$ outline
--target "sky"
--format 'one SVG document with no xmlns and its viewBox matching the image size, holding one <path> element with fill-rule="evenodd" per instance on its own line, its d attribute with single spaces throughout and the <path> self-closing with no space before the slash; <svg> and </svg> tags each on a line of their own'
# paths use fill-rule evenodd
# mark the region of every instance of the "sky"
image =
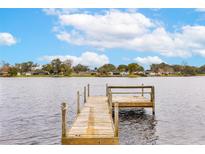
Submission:
<svg viewBox="0 0 205 154">
<path fill-rule="evenodd" d="M 62 60 L 71 59 L 74 65 L 81 64 L 91 67 L 98 67 L 107 63 L 111 63 L 115 65 L 124 64 L 128 64 L 134 62 L 138 63 L 146 68 L 152 63 L 157 64 L 163 62 L 170 64 L 181 64 L 185 63 L 189 65 L 200 66 L 205 64 L 205 9 L 101 9 L 0 9 L 0 61 L 4 61 L 12 64 L 28 61 L 33 61 L 40 64 L 46 64 L 56 57 Z"/>
</svg>

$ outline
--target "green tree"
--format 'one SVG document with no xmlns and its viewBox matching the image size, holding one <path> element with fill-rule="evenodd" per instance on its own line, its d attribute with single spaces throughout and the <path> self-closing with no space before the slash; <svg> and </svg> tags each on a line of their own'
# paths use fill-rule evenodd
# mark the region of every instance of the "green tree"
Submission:
<svg viewBox="0 0 205 154">
<path fill-rule="evenodd" d="M 60 69 L 61 71 L 60 72 L 64 74 L 62 75 L 69 76 L 71 74 L 72 70 L 70 66 L 66 64 L 62 63 L 64 64 L 61 64 Z"/>
<path fill-rule="evenodd" d="M 184 68 L 184 66 L 180 65 L 174 65 L 172 66 L 174 70 L 174 72 L 182 72 Z"/>
<path fill-rule="evenodd" d="M 128 64 L 128 70 L 131 75 L 133 72 L 140 71 L 144 71 L 144 68 L 138 64 L 136 63 L 130 63 L 132 64 Z"/>
<path fill-rule="evenodd" d="M 173 66 L 169 65 L 165 63 L 161 63 L 159 64 L 153 64 L 149 67 L 151 67 L 151 71 L 156 72 L 154 73 L 163 72 L 174 72 L 174 70 Z"/>
<path fill-rule="evenodd" d="M 105 64 L 99 68 L 98 67 L 98 71 L 102 74 L 108 74 L 108 72 L 111 72 L 116 70 L 116 67 L 112 64 Z"/>
<path fill-rule="evenodd" d="M 23 73 L 22 69 L 21 68 L 21 64 L 17 64 L 19 63 L 15 64 L 15 68 L 17 69 L 17 72 L 22 73 Z"/>
<path fill-rule="evenodd" d="M 62 63 L 60 59 L 58 57 L 57 59 L 53 59 L 51 62 L 51 64 L 53 71 L 54 74 L 59 74 L 61 71 L 61 65 Z"/>
<path fill-rule="evenodd" d="M 64 74 L 62 75 L 69 76 L 72 72 L 72 67 L 71 69 L 72 63 L 72 61 L 68 59 L 68 60 L 63 61 L 61 65 L 60 64 L 61 72 Z"/>
<path fill-rule="evenodd" d="M 48 74 L 53 74 L 54 71 L 52 65 L 50 64 L 46 64 L 42 66 L 42 70 L 48 72 L 50 73 Z"/>
<path fill-rule="evenodd" d="M 117 69 L 119 70 L 117 71 L 123 72 L 127 72 L 128 70 L 128 66 L 123 64 L 119 65 Z"/>
<path fill-rule="evenodd" d="M 198 69 L 197 68 L 193 66 L 187 66 L 189 65 L 185 66 L 184 67 L 184 68 L 182 72 L 183 75 L 196 75 L 198 73 Z"/>
<path fill-rule="evenodd" d="M 89 66 L 86 66 L 79 64 L 75 66 L 74 65 L 73 69 L 76 73 L 83 72 L 85 72 L 89 70 L 88 67 Z"/>
<path fill-rule="evenodd" d="M 31 61 L 27 61 L 29 62 L 24 62 L 19 64 L 15 64 L 15 66 L 18 72 L 23 73 L 27 72 L 32 71 L 32 68 L 33 70 L 36 66 L 37 68 L 37 64 L 35 64 Z"/>
<path fill-rule="evenodd" d="M 9 68 L 8 74 L 11 76 L 16 76 L 18 72 L 17 68 L 13 66 Z"/>
<path fill-rule="evenodd" d="M 1 75 L 6 74 L 6 76 L 9 75 L 10 65 L 9 63 L 4 63 L 4 61 L 1 65 L 0 72 Z"/>
<path fill-rule="evenodd" d="M 68 76 L 71 74 L 72 70 L 71 68 L 72 62 L 71 60 L 66 60 L 62 62 L 60 59 L 53 59 L 50 64 L 46 64 L 42 66 L 42 70 L 45 71 L 49 72 L 51 74 L 58 74 L 56 75 L 60 74 Z"/>
<path fill-rule="evenodd" d="M 205 72 L 205 65 L 201 65 L 203 66 L 199 67 L 199 73 L 204 74 Z"/>
</svg>

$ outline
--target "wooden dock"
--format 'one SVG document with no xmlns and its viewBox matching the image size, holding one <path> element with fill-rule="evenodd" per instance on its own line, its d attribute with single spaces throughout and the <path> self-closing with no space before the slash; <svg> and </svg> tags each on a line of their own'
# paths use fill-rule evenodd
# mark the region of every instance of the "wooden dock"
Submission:
<svg viewBox="0 0 205 154">
<path fill-rule="evenodd" d="M 118 127 L 118 112 L 119 108 L 136 107 L 152 107 L 154 115 L 154 90 L 153 86 L 125 86 L 127 87 L 119 86 L 106 86 L 106 96 L 90 96 L 90 84 L 86 87 L 88 88 L 84 87 L 84 105 L 80 111 L 80 95 L 78 90 L 77 95 L 77 116 L 70 128 L 67 127 L 67 107 L 66 103 L 62 103 L 62 144 L 68 144 L 85 145 L 92 144 L 90 145 L 99 144 L 119 144 Z M 132 89 L 135 88 L 139 88 L 143 89 L 141 92 L 134 93 L 136 94 L 140 93 L 140 96 L 113 96 L 116 95 L 134 94 L 133 92 L 115 92 L 111 90 L 116 89 L 123 89 L 126 88 Z M 152 89 L 150 92 L 144 92 L 144 89 Z M 150 93 L 150 99 L 143 96 Z M 112 112 L 114 109 L 114 119 L 112 116 Z"/>
<path fill-rule="evenodd" d="M 121 108 L 140 108 L 138 107 L 145 108 L 152 108 L 152 112 L 154 116 L 155 112 L 155 95 L 154 86 L 146 86 L 142 85 L 140 86 L 106 86 L 106 94 L 108 97 L 108 101 L 110 106 L 112 106 L 112 107 L 117 103 L 120 109 Z M 120 90 L 125 89 L 140 89 L 140 91 L 131 92 L 117 91 L 111 91 L 114 89 Z M 148 97 L 145 97 L 145 95 L 148 95 Z M 109 108 L 113 109 L 111 107 Z M 131 97 L 130 95 L 131 93 Z M 130 96 L 127 96 L 128 95 Z"/>
</svg>

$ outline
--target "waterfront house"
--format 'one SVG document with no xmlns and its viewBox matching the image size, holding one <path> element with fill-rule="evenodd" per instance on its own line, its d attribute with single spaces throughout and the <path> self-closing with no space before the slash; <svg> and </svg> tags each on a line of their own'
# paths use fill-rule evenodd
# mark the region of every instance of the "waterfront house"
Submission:
<svg viewBox="0 0 205 154">
<path fill-rule="evenodd" d="M 10 67 L 8 66 L 3 66 L 0 70 L 0 76 L 6 77 L 9 76 L 9 71 Z"/>
<path fill-rule="evenodd" d="M 123 71 L 125 72 L 120 72 L 121 77 L 122 76 L 126 76 L 129 75 L 129 72 L 127 72 Z"/>
<path fill-rule="evenodd" d="M 17 76 L 20 76 L 22 74 L 19 72 L 17 72 Z"/>
<path fill-rule="evenodd" d="M 32 74 L 32 72 L 26 72 L 25 75 L 27 76 L 31 76 Z"/>
<path fill-rule="evenodd" d="M 118 71 L 113 71 L 113 76 L 120 76 L 120 72 Z"/>
</svg>

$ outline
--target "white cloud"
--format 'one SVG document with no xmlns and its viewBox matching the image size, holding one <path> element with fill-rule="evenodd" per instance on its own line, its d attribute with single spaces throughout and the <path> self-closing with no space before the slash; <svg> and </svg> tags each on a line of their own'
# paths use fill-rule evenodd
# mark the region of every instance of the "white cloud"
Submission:
<svg viewBox="0 0 205 154">
<path fill-rule="evenodd" d="M 48 15 L 58 15 L 67 14 L 79 12 L 80 9 L 74 8 L 64 8 L 60 9 L 54 8 L 46 8 L 42 10 L 44 11 L 43 12 L 47 14 Z"/>
<path fill-rule="evenodd" d="M 74 28 L 69 31 L 61 31 L 56 35 L 58 39 L 71 43 L 79 45 L 89 45 L 94 46 L 98 48 L 107 48 L 124 47 L 136 36 L 140 36 L 145 33 L 149 30 L 148 28 L 154 27 L 154 23 L 143 15 L 139 13 L 130 13 L 122 12 L 115 10 L 109 10 L 104 15 L 94 14 L 96 15 L 82 13 L 72 14 L 60 15 L 59 18 L 62 27 L 72 26 Z"/>
<path fill-rule="evenodd" d="M 4 45 L 9 46 L 13 45 L 17 43 L 16 39 L 12 34 L 5 32 L 0 32 L 0 45 Z"/>
<path fill-rule="evenodd" d="M 135 11 L 129 11 L 125 12 L 114 9 L 112 9 L 100 14 L 98 13 L 87 13 L 83 12 L 73 13 L 62 13 L 58 14 L 59 21 L 60 25 L 57 25 L 61 28 L 56 28 L 55 32 L 56 36 L 59 40 L 78 45 L 87 45 L 92 46 L 98 48 L 122 48 L 130 50 L 134 50 L 140 52 L 154 52 L 164 56 L 173 57 L 189 57 L 193 55 L 205 56 L 204 52 L 205 44 L 205 26 L 195 26 L 187 25 L 180 28 L 178 32 L 169 32 L 164 28 L 163 24 L 158 24 L 162 21 L 155 21 L 147 17 L 142 14 Z"/>
<path fill-rule="evenodd" d="M 62 25 L 69 26 L 73 26 L 77 31 L 82 32 L 86 34 L 91 37 L 92 35 L 95 39 L 96 37 L 102 39 L 101 36 L 112 38 L 111 36 L 114 35 L 114 37 L 120 36 L 124 38 L 128 37 L 128 38 L 145 33 L 148 29 L 146 29 L 154 26 L 154 25 L 150 19 L 139 13 L 130 13 L 122 12 L 115 10 L 110 10 L 112 11 L 108 11 L 105 15 L 101 15 L 95 14 L 97 15 L 86 14 L 80 13 L 82 14 L 74 14 L 60 15 L 59 18 L 61 22 Z"/>
<path fill-rule="evenodd" d="M 148 56 L 146 57 L 137 57 L 133 60 L 136 62 L 143 65 L 158 64 L 164 62 L 162 59 L 157 56 Z"/>
<path fill-rule="evenodd" d="M 196 12 L 205 12 L 205 8 L 198 8 L 194 10 L 198 11 Z"/>
<path fill-rule="evenodd" d="M 62 55 L 46 56 L 40 57 L 39 60 L 46 61 L 50 62 L 51 61 L 54 59 L 58 58 L 63 61 L 68 60 L 66 59 L 72 60 L 73 64 L 73 66 L 77 65 L 78 64 L 87 65 L 85 66 L 94 67 L 98 67 L 105 64 L 109 63 L 109 59 L 106 55 L 102 54 L 98 54 L 94 52 L 90 52 L 88 51 L 83 53 L 79 56 L 80 57 L 69 55 Z"/>
</svg>

